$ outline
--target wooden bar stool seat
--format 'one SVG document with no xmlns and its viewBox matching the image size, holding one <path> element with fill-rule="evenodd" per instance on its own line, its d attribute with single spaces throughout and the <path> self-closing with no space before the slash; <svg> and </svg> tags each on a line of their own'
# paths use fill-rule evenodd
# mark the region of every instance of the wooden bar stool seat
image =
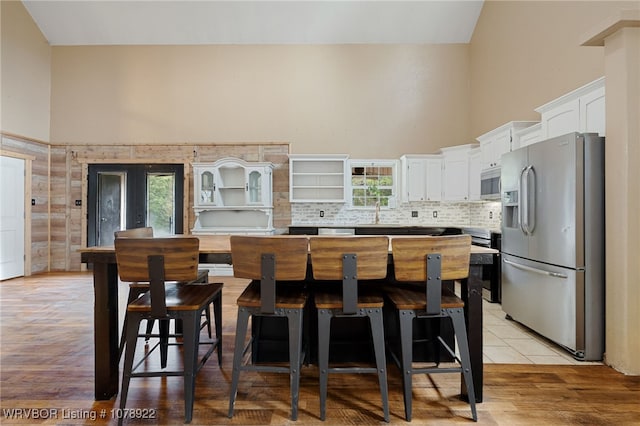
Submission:
<svg viewBox="0 0 640 426">
<path fill-rule="evenodd" d="M 230 241 L 234 277 L 252 279 L 237 300 L 238 309 L 228 417 L 233 417 L 238 385 L 241 371 L 275 372 L 289 374 L 291 390 L 291 420 L 297 420 L 300 376 L 300 371 L 305 355 L 303 340 L 304 315 L 308 297 L 305 281 L 308 255 L 308 239 L 304 236 L 297 237 L 279 236 L 231 236 Z M 252 324 L 256 327 L 261 317 L 281 317 L 287 319 L 289 358 L 288 366 L 265 362 L 255 363 L 250 359 L 244 362 L 244 356 L 255 344 L 253 336 L 245 346 L 245 342 L 250 318 L 254 320 Z"/>
<path fill-rule="evenodd" d="M 394 265 L 395 282 L 385 286 L 386 297 L 395 313 L 399 327 L 399 345 L 389 344 L 389 352 L 402 373 L 406 421 L 411 421 L 412 413 L 412 377 L 416 374 L 451 373 L 456 372 L 462 374 L 467 390 L 473 420 L 477 421 L 474 390 L 464 314 L 464 302 L 454 292 L 442 288 L 442 280 L 460 280 L 468 278 L 471 241 L 470 235 L 392 238 L 391 242 Z M 419 319 L 439 319 L 446 318 L 451 320 L 458 348 L 459 355 L 438 335 L 430 341 L 437 345 L 441 344 L 450 355 L 458 362 L 458 366 L 448 367 L 441 367 L 436 353 L 435 367 L 418 367 L 413 358 L 414 350 L 414 320 Z M 432 332 L 438 330 L 438 327 L 431 327 Z"/>
<path fill-rule="evenodd" d="M 153 227 L 141 227 L 136 228 L 115 231 L 114 234 L 115 239 L 120 238 L 154 238 Z M 149 290 L 149 282 L 131 282 L 129 285 L 129 290 L 127 304 L 135 300 Z M 119 347 L 119 357 L 121 358 L 124 351 L 126 340 L 125 334 L 127 329 L 128 317 L 125 312 Z M 206 269 L 198 270 L 196 278 L 190 283 L 195 284 L 209 283 L 208 277 L 209 271 Z M 212 335 L 210 309 L 206 309 L 204 313 L 205 320 L 202 324 L 202 328 L 206 325 L 210 339 Z M 145 336 L 147 342 L 151 337 L 159 337 L 152 333 L 154 324 L 154 319 L 147 321 Z M 177 331 L 181 331 L 181 326 L 177 325 Z M 218 330 L 218 336 L 222 330 Z M 221 315 L 221 313 L 214 313 L 217 315 Z M 177 333 L 174 337 L 177 337 Z"/>
<path fill-rule="evenodd" d="M 173 238 L 116 238 L 115 243 L 115 250 L 120 278 L 124 281 L 149 283 L 149 290 L 128 304 L 127 309 L 128 323 L 126 331 L 126 346 L 120 400 L 120 409 L 125 408 L 131 378 L 162 376 L 183 376 L 184 386 L 185 422 L 189 423 L 192 417 L 195 389 L 195 376 L 216 348 L 218 348 L 219 365 L 221 353 L 221 334 L 217 334 L 215 338 L 200 342 L 201 322 L 202 313 L 213 303 L 215 312 L 222 312 L 222 283 L 213 283 L 194 285 L 185 284 L 196 279 L 199 254 L 199 240 L 194 237 L 175 237 Z M 182 346 L 183 366 L 181 370 L 167 370 L 168 349 L 169 345 L 168 332 L 170 320 L 180 320 L 183 326 L 182 339 L 174 344 Z M 149 350 L 145 350 L 140 360 L 134 365 L 140 323 L 145 320 L 157 320 L 160 328 L 159 342 Z M 157 347 L 160 351 L 160 369 L 152 370 L 151 364 L 145 361 L 154 353 Z M 201 344 L 209 346 L 205 354 L 200 358 L 198 349 Z M 216 330 L 221 330 L 221 318 L 216 317 Z"/>
<path fill-rule="evenodd" d="M 329 373 L 368 373 L 377 374 L 381 394 L 384 420 L 389 423 L 389 409 L 386 368 L 384 326 L 383 325 L 383 311 L 384 299 L 375 289 L 367 288 L 366 280 L 377 280 L 386 278 L 388 258 L 389 241 L 387 236 L 329 237 L 310 237 L 310 248 L 313 276 L 317 282 L 314 292 L 314 298 L 318 321 L 318 362 L 320 381 L 320 418 L 325 421 L 328 380 Z M 330 366 L 329 357 L 331 338 L 331 323 L 333 318 L 367 318 L 374 350 L 375 368 L 367 365 L 345 366 Z"/>
</svg>

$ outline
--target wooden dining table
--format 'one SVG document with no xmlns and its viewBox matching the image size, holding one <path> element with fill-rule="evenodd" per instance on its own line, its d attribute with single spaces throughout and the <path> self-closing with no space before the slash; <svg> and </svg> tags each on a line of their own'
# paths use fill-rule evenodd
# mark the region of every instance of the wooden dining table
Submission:
<svg viewBox="0 0 640 426">
<path fill-rule="evenodd" d="M 119 388 L 119 376 L 118 273 L 114 246 L 109 246 L 79 248 L 82 263 L 91 264 L 94 284 L 94 331 L 95 375 L 95 400 L 107 400 L 117 395 Z M 465 317 L 467 324 L 469 345 L 475 392 L 477 402 L 481 402 L 483 393 L 482 318 L 482 266 L 493 264 L 499 251 L 472 245 L 470 260 L 470 278 L 461 282 L 461 296 L 465 302 Z M 232 264 L 229 235 L 197 236 L 200 240 L 200 251 L 199 260 L 201 264 Z"/>
</svg>

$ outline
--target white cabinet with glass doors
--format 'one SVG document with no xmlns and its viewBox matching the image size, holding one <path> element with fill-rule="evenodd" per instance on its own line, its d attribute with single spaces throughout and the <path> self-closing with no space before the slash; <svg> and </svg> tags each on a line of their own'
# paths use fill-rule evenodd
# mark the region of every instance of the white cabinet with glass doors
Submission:
<svg viewBox="0 0 640 426">
<path fill-rule="evenodd" d="M 273 233 L 272 173 L 273 165 L 269 163 L 247 162 L 241 159 L 228 157 L 212 163 L 193 163 L 194 199 L 194 211 L 196 218 L 192 233 L 199 234 L 232 233 L 259 234 L 268 234 Z"/>
</svg>

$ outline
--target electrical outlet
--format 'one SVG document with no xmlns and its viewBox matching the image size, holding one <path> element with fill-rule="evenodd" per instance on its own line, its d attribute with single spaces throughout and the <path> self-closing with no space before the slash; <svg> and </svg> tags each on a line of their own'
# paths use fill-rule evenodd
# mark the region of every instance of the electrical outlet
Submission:
<svg viewBox="0 0 640 426">
<path fill-rule="evenodd" d="M 493 219 L 493 212 L 491 211 L 489 211 L 489 219 Z"/>
<path fill-rule="evenodd" d="M 418 217 L 418 211 L 411 211 L 411 216 L 414 218 Z"/>
<path fill-rule="evenodd" d="M 438 213 L 437 211 L 433 211 L 432 216 L 433 214 L 433 218 L 437 218 L 438 217 Z"/>
<path fill-rule="evenodd" d="M 322 217 L 324 217 L 324 211 L 322 210 L 319 211 L 319 216 Z"/>
<path fill-rule="evenodd" d="M 80 206 L 82 205 L 82 201 L 80 200 L 75 200 L 75 206 Z"/>
</svg>

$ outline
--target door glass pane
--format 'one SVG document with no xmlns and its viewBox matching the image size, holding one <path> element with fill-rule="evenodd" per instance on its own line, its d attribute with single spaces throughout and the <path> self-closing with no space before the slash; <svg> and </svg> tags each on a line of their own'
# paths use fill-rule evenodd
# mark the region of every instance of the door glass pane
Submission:
<svg viewBox="0 0 640 426">
<path fill-rule="evenodd" d="M 262 181 L 260 172 L 256 171 L 252 171 L 249 175 L 249 203 L 262 203 L 261 195 L 262 191 L 261 185 Z"/>
<path fill-rule="evenodd" d="M 151 226 L 154 231 L 154 236 L 166 236 L 175 234 L 175 193 L 174 189 L 175 175 L 172 173 L 147 173 L 147 198 L 146 202 L 147 206 L 147 226 Z"/>
<path fill-rule="evenodd" d="M 214 202 L 213 198 L 214 190 L 214 183 L 213 174 L 208 171 L 202 173 L 201 178 L 201 193 L 200 195 L 201 199 L 201 203 L 205 203 L 209 204 Z"/>
<path fill-rule="evenodd" d="M 125 203 L 126 173 L 116 173 L 98 172 L 98 219 L 97 246 L 106 246 L 113 245 L 114 241 L 114 232 L 118 230 L 126 228 L 124 212 L 125 212 Z"/>
</svg>

